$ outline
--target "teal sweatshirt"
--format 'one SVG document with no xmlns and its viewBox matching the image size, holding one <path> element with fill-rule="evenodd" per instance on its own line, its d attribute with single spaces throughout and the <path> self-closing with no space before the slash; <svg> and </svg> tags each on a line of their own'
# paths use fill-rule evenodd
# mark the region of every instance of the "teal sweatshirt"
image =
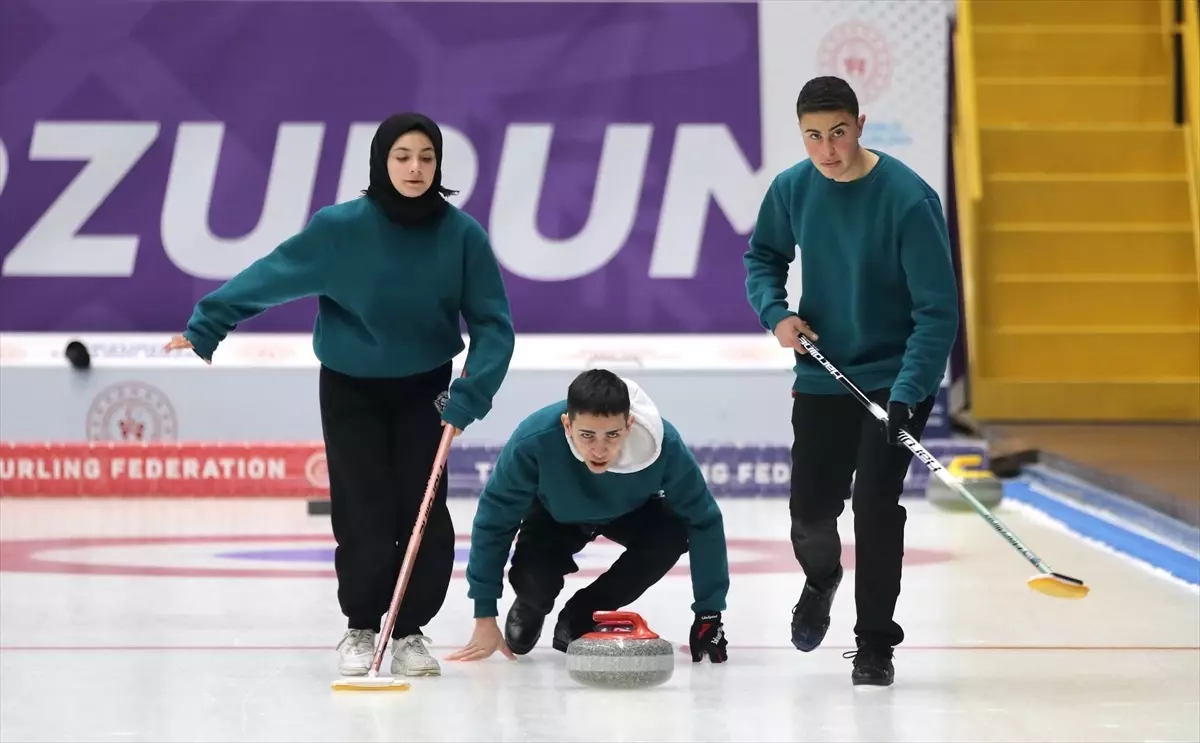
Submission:
<svg viewBox="0 0 1200 743">
<path fill-rule="evenodd" d="M 589 471 L 568 439 L 560 418 L 567 410 L 565 400 L 545 407 L 525 418 L 502 449 L 480 497 L 474 520 L 466 575 L 476 618 L 497 617 L 504 570 L 518 527 L 535 499 L 561 524 L 601 525 L 633 511 L 661 493 L 666 505 L 683 520 L 689 531 L 689 557 L 695 612 L 723 611 L 730 582 L 723 517 L 696 461 L 672 424 L 661 418 L 648 395 L 628 379 L 635 422 L 616 465 L 609 471 L 598 475 Z"/>
<path fill-rule="evenodd" d="M 784 318 L 795 313 L 820 337 L 816 345 L 827 358 L 864 392 L 890 388 L 890 399 L 912 406 L 938 391 L 958 329 L 958 291 L 940 198 L 916 173 L 891 156 L 878 152 L 880 160 L 865 177 L 849 182 L 835 182 L 823 177 L 808 159 L 778 174 L 764 197 L 745 257 L 747 296 L 763 327 L 771 331 Z M 822 366 L 797 354 L 795 392 L 821 394 L 843 394 L 846 390 Z M 787 306 L 785 280 L 798 245 L 802 270 L 802 293 L 796 310 Z"/>
<path fill-rule="evenodd" d="M 440 222 L 429 228 L 410 229 L 391 223 L 369 199 L 364 197 L 320 209 L 305 228 L 199 301 L 184 333 L 198 356 L 209 361 L 221 341 L 241 323 L 274 306 L 307 297 L 319 297 L 312 346 L 322 365 L 351 376 L 397 378 L 428 371 L 451 360 L 465 348 L 458 318 L 465 319 L 471 346 L 465 362 L 467 376 L 453 381 L 443 419 L 460 430 L 489 413 L 493 399 L 506 376 L 516 340 L 505 287 L 487 235 L 475 218 L 451 205 Z"/>
</svg>

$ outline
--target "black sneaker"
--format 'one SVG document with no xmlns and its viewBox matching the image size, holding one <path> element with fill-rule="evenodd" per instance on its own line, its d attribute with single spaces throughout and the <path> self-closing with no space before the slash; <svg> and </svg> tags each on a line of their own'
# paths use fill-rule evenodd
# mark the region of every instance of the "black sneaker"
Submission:
<svg viewBox="0 0 1200 743">
<path fill-rule="evenodd" d="M 509 649 L 516 655 L 523 655 L 529 653 L 536 645 L 540 637 L 543 627 L 545 615 L 529 605 L 516 600 L 510 609 L 506 619 L 504 636 Z"/>
<path fill-rule="evenodd" d="M 830 624 L 831 607 L 844 573 L 843 569 L 840 565 L 827 588 L 820 590 L 813 587 L 806 580 L 800 599 L 792 611 L 791 634 L 792 645 L 804 652 L 809 652 L 817 648 L 822 643 Z"/>
<path fill-rule="evenodd" d="M 857 651 L 851 651 L 844 653 L 843 658 L 853 658 L 854 662 L 851 678 L 853 685 L 890 686 L 894 680 L 893 649 L 888 647 L 877 647 L 860 643 Z"/>
<path fill-rule="evenodd" d="M 553 635 L 552 644 L 555 649 L 565 653 L 569 644 L 583 635 L 595 629 L 595 623 L 589 616 L 584 620 L 569 614 L 565 608 L 560 614 Z"/>
</svg>

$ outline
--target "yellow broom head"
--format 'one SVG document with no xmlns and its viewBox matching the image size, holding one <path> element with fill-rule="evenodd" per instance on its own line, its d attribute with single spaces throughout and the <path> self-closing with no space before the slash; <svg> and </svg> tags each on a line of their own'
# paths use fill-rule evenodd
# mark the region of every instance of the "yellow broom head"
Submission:
<svg viewBox="0 0 1200 743">
<path fill-rule="evenodd" d="M 1034 590 L 1051 597 L 1069 599 L 1081 599 L 1089 595 L 1090 589 L 1080 580 L 1056 573 L 1040 574 L 1029 579 L 1026 584 Z"/>
<path fill-rule="evenodd" d="M 407 691 L 412 687 L 408 682 L 390 677 L 372 676 L 365 676 L 361 677 L 342 677 L 332 683 L 332 689 L 336 691 Z"/>
</svg>

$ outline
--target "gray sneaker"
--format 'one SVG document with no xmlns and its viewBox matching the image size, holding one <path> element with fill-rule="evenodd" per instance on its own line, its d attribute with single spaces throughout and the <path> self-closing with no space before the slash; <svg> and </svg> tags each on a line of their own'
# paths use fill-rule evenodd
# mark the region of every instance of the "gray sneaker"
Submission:
<svg viewBox="0 0 1200 743">
<path fill-rule="evenodd" d="M 337 647 L 339 654 L 339 670 L 342 675 L 349 676 L 362 676 L 368 673 L 375 651 L 377 633 L 371 630 L 352 630 L 347 630 Z"/>
<path fill-rule="evenodd" d="M 436 659 L 431 655 L 425 643 L 430 642 L 429 638 L 417 634 L 393 640 L 393 657 L 391 668 L 392 676 L 435 676 L 440 675 L 440 666 Z"/>
</svg>

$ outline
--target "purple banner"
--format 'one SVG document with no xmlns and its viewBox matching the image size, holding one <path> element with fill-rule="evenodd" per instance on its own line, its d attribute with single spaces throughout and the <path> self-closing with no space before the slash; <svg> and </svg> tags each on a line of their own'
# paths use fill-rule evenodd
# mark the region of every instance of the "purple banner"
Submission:
<svg viewBox="0 0 1200 743">
<path fill-rule="evenodd" d="M 790 493 L 790 450 L 784 446 L 742 447 L 727 446 L 696 446 L 691 449 L 715 497 L 788 497 Z M 476 497 L 485 483 L 500 452 L 500 446 L 455 446 L 449 458 L 446 475 L 451 496 Z M 929 439 L 922 445 L 948 469 L 986 470 L 990 467 L 987 450 L 977 442 Z M 922 494 L 930 479 L 929 469 L 914 458 L 905 481 L 905 492 L 910 495 Z"/>
<path fill-rule="evenodd" d="M 489 229 L 502 262 L 519 332 L 758 332 L 757 320 L 746 302 L 741 257 L 757 203 L 761 152 L 758 7 L 744 3 L 454 3 L 3 0 L 0 11 L 0 263 L 0 331 L 176 332 L 183 327 L 196 300 L 297 230 L 322 206 L 352 198 L 367 182 L 367 144 L 378 120 L 397 110 L 423 110 L 447 128 L 445 184 L 463 191 L 460 204 Z M 314 300 L 273 309 L 243 327 L 246 331 L 307 332 L 313 327 Z"/>
</svg>

